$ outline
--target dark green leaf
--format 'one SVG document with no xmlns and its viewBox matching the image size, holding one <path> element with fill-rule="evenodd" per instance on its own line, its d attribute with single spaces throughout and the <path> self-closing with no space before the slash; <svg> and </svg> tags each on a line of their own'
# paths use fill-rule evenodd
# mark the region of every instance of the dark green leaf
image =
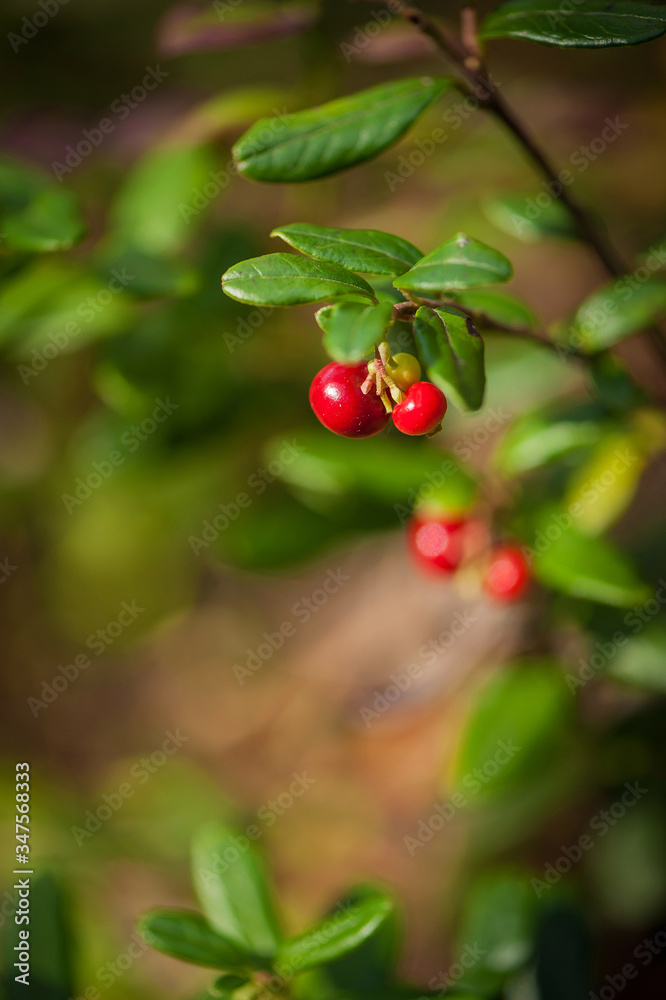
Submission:
<svg viewBox="0 0 666 1000">
<path fill-rule="evenodd" d="M 548 661 L 537 661 L 505 666 L 488 680 L 475 699 L 471 715 L 466 724 L 455 761 L 454 780 L 456 787 L 473 801 L 484 799 L 504 793 L 529 776 L 540 771 L 551 758 L 567 725 L 571 699 L 562 674 L 555 663 Z"/>
<path fill-rule="evenodd" d="M 570 522 L 568 527 L 561 527 L 556 518 L 572 520 L 571 515 L 565 512 L 553 512 L 550 517 L 542 520 L 535 536 L 533 568 L 535 574 L 546 586 L 563 592 L 575 598 L 582 598 L 617 607 L 630 607 L 646 599 L 649 593 L 627 558 L 609 543 L 600 538 L 583 535 Z"/>
<path fill-rule="evenodd" d="M 471 984 L 481 986 L 483 982 L 494 983 L 493 993 L 507 976 L 520 970 L 528 961 L 534 949 L 536 930 L 535 914 L 537 899 L 526 874 L 512 871 L 496 871 L 479 877 L 468 891 L 458 937 L 460 952 L 464 951 L 465 944 L 473 943 L 481 957 L 471 972 Z"/>
<path fill-rule="evenodd" d="M 473 289 L 455 295 L 456 300 L 465 308 L 486 318 L 490 321 L 490 326 L 494 323 L 518 329 L 535 329 L 537 325 L 536 316 L 529 306 L 517 297 L 494 289 Z"/>
<path fill-rule="evenodd" d="M 350 905 L 341 906 L 336 913 L 328 917 L 305 933 L 286 942 L 279 949 L 276 960 L 276 967 L 280 974 L 287 976 L 333 961 L 357 948 L 381 927 L 393 912 L 393 903 L 389 898 L 377 892 L 372 892 Z"/>
<path fill-rule="evenodd" d="M 538 202 L 539 194 L 535 195 L 511 193 L 496 197 L 487 202 L 484 207 L 486 216 L 500 229 L 512 236 L 526 243 L 534 243 L 547 238 L 577 238 L 578 230 L 569 211 L 555 198 L 548 197 L 541 191 L 541 197 L 547 197 L 546 204 L 542 206 Z"/>
<path fill-rule="evenodd" d="M 223 292 L 235 300 L 254 305 L 279 306 L 289 306 L 333 299 L 352 294 L 374 299 L 374 292 L 365 280 L 352 272 L 333 264 L 326 264 L 287 253 L 276 253 L 240 262 L 229 269 L 222 277 Z"/>
<path fill-rule="evenodd" d="M 247 838 L 219 823 L 213 823 L 201 829 L 193 842 L 192 857 L 193 882 L 202 909 L 215 929 L 247 951 L 259 956 L 269 956 L 274 953 L 280 937 L 277 921 L 271 902 L 262 865 L 255 849 Z"/>
<path fill-rule="evenodd" d="M 660 278 L 653 277 L 641 284 L 626 276 L 605 286 L 586 300 L 575 315 L 569 333 L 569 342 L 574 346 L 587 352 L 596 352 L 612 346 L 621 340 L 643 329 L 666 312 L 666 281 Z"/>
<path fill-rule="evenodd" d="M 451 310 L 434 310 L 427 307 L 422 307 L 417 310 L 413 329 L 418 352 L 429 377 L 463 410 L 476 410 L 482 405 L 485 387 L 484 345 L 470 318 Z"/>
<path fill-rule="evenodd" d="M 174 259 L 156 256 L 134 248 L 108 247 L 101 253 L 99 260 L 99 272 L 106 277 L 115 270 L 133 276 L 127 287 L 129 293 L 139 298 L 178 297 L 190 295 L 197 290 L 199 283 L 199 274 L 181 258 Z"/>
<path fill-rule="evenodd" d="M 357 361 L 369 352 L 383 339 L 384 334 L 392 319 L 393 309 L 389 303 L 381 303 L 377 305 L 367 305 L 357 302 L 341 302 L 336 304 L 323 307 L 316 314 L 316 321 L 324 332 L 323 344 L 328 354 L 334 359 L 340 361 Z"/>
<path fill-rule="evenodd" d="M 2 159 L 0 163 L 0 243 L 14 251 L 45 253 L 69 249 L 82 237 L 85 227 L 80 213 L 76 196 L 65 188 L 55 185 L 27 166 Z"/>
<path fill-rule="evenodd" d="M 249 956 L 243 954 L 235 943 L 217 932 L 203 916 L 196 911 L 181 909 L 155 909 L 141 916 L 137 924 L 138 932 L 146 944 L 163 953 L 186 962 L 212 968 L 233 970 L 247 967 L 251 960 Z"/>
<path fill-rule="evenodd" d="M 509 281 L 513 274 L 512 266 L 503 254 L 461 233 L 457 235 L 424 257 L 409 271 L 394 280 L 394 286 L 424 297 L 438 297 L 448 292 Z"/>
<path fill-rule="evenodd" d="M 326 967 L 326 973 L 337 989 L 343 992 L 376 991 L 384 991 L 394 976 L 400 947 L 401 933 L 397 912 L 393 910 L 377 930 L 363 941 L 359 947 L 329 963 Z M 356 904 L 367 898 L 376 897 L 376 888 L 366 885 L 360 885 L 350 891 L 343 904 Z"/>
<path fill-rule="evenodd" d="M 544 0 L 512 0 L 492 12 L 481 25 L 481 37 L 488 39 L 506 37 L 522 38 L 553 46 L 582 48 L 633 45 L 659 37 L 666 32 L 666 9 L 660 6 L 624 0 L 577 0 L 570 8 Z"/>
<path fill-rule="evenodd" d="M 235 974 L 224 974 L 216 979 L 211 989 L 212 995 L 218 997 L 231 998 L 235 992 L 251 983 L 251 980 L 246 976 L 242 976 Z"/>
<path fill-rule="evenodd" d="M 260 119 L 234 146 L 233 153 L 239 172 L 253 180 L 272 182 L 299 182 L 315 179 L 355 165 L 375 156 L 400 138 L 424 110 L 438 97 L 454 85 L 450 79 L 422 77 L 395 81 L 310 109 L 270 119 Z"/>
<path fill-rule="evenodd" d="M 67 1000 L 76 995 L 74 976 L 74 944 L 67 896 L 57 878 L 48 872 L 30 877 L 30 924 L 16 924 L 12 916 L 6 923 L 3 942 L 4 990 L 7 1000 L 18 1000 L 29 995 L 44 1000 Z M 21 973 L 13 966 L 18 960 L 17 947 L 25 941 L 19 938 L 20 930 L 29 931 L 30 971 L 30 984 L 28 988 L 21 982 L 17 982 L 15 976 Z"/>
<path fill-rule="evenodd" d="M 278 236 L 296 249 L 318 260 L 343 266 L 357 272 L 378 275 L 399 275 L 410 269 L 423 256 L 419 250 L 407 241 L 399 237 L 376 230 L 337 229 L 304 223 L 296 223 L 276 228 L 270 236 Z"/>
</svg>

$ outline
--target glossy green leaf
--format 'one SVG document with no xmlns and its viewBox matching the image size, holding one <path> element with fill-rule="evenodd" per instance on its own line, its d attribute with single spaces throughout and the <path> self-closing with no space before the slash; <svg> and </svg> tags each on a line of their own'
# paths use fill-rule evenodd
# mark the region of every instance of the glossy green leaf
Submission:
<svg viewBox="0 0 666 1000">
<path fill-rule="evenodd" d="M 569 333 L 569 341 L 573 346 L 588 352 L 596 352 L 612 346 L 626 337 L 638 332 L 666 313 L 666 280 L 654 277 L 640 284 L 627 276 L 605 286 L 585 301 L 574 317 Z"/>
<path fill-rule="evenodd" d="M 423 255 L 417 248 L 402 238 L 376 230 L 337 229 L 304 223 L 295 223 L 274 229 L 270 236 L 278 236 L 294 248 L 320 261 L 340 265 L 356 272 L 378 275 L 399 275 L 410 269 Z"/>
<path fill-rule="evenodd" d="M 256 850 L 246 837 L 219 823 L 213 823 L 200 830 L 193 843 L 192 854 L 192 868 L 195 890 L 202 909 L 214 928 L 243 949 L 259 956 L 271 956 L 275 952 L 280 936 L 277 920 L 271 901 L 262 864 Z"/>
<path fill-rule="evenodd" d="M 508 870 L 498 870 L 478 877 L 468 891 L 460 922 L 458 952 L 464 952 L 464 944 L 473 942 L 480 958 L 471 971 L 471 985 L 494 985 L 493 995 L 505 978 L 524 967 L 534 951 L 536 932 L 536 909 L 537 899 L 526 873 Z"/>
<path fill-rule="evenodd" d="M 16 1000 L 28 996 L 38 997 L 42 1000 L 67 1000 L 76 995 L 75 972 L 75 943 L 72 931 L 68 897 L 59 879 L 51 872 L 43 871 L 30 877 L 30 923 L 15 924 L 13 914 L 8 913 L 3 930 L 2 954 L 4 974 L 2 978 L 3 996 L 8 1000 Z M 14 977 L 21 973 L 13 966 L 18 960 L 17 948 L 26 942 L 18 937 L 21 930 L 29 932 L 30 971 L 28 987 Z"/>
<path fill-rule="evenodd" d="M 455 298 L 460 305 L 478 315 L 479 319 L 488 320 L 491 327 L 494 323 L 514 328 L 534 330 L 537 326 L 537 319 L 532 309 L 519 298 L 508 293 L 491 289 L 473 289 L 455 294 Z"/>
<path fill-rule="evenodd" d="M 517 420 L 509 427 L 500 444 L 495 455 L 497 466 L 502 473 L 508 476 L 520 475 L 545 466 L 568 455 L 591 447 L 599 441 L 604 427 L 596 420 L 558 419 L 548 412 L 530 412 Z"/>
<path fill-rule="evenodd" d="M 453 785 L 472 801 L 480 801 L 506 793 L 528 778 L 538 775 L 557 753 L 560 739 L 568 724 L 571 699 L 561 671 L 555 663 L 538 660 L 504 666 L 489 679 L 475 697 L 470 716 L 465 725 L 453 768 Z"/>
<path fill-rule="evenodd" d="M 236 143 L 233 153 L 239 172 L 252 180 L 271 182 L 301 182 L 325 176 L 370 159 L 398 140 L 433 101 L 454 85 L 450 79 L 422 77 L 389 82 L 308 110 L 259 120 Z"/>
<path fill-rule="evenodd" d="M 509 281 L 513 274 L 512 266 L 504 255 L 482 243 L 461 233 L 457 235 L 424 257 L 409 271 L 394 280 L 394 286 L 423 297 L 432 298 L 454 291 Z"/>
<path fill-rule="evenodd" d="M 347 905 L 341 907 L 333 914 L 303 934 L 287 941 L 279 949 L 276 960 L 276 967 L 282 975 L 291 975 L 335 960 L 359 947 L 380 928 L 393 912 L 393 902 L 379 892 L 373 892 Z"/>
<path fill-rule="evenodd" d="M 121 189 L 111 213 L 111 222 L 114 233 L 122 243 L 149 254 L 176 254 L 194 233 L 196 222 L 202 219 L 205 208 L 221 195 L 224 189 L 214 178 L 215 161 L 208 147 L 174 144 L 152 148 L 132 169 Z M 206 183 L 213 187 L 213 199 L 202 193 Z"/>
<path fill-rule="evenodd" d="M 154 909 L 142 915 L 137 922 L 138 932 L 146 944 L 163 953 L 186 962 L 212 968 L 234 970 L 247 967 L 250 957 L 243 954 L 236 944 L 216 931 L 202 914 L 192 910 L 178 909 Z"/>
<path fill-rule="evenodd" d="M 476 410 L 482 405 L 485 387 L 484 345 L 470 318 L 452 310 L 435 310 L 422 306 L 417 311 L 414 322 L 414 337 L 421 360 L 429 377 L 463 410 Z"/>
<path fill-rule="evenodd" d="M 360 360 L 383 339 L 384 334 L 392 319 L 393 309 L 389 303 L 382 303 L 375 305 L 367 305 L 357 302 L 341 302 L 333 305 L 325 306 L 316 313 L 316 321 L 324 332 L 323 344 L 328 354 L 335 360 L 346 362 Z"/>
<path fill-rule="evenodd" d="M 351 294 L 375 299 L 373 290 L 363 278 L 337 265 L 323 263 L 288 253 L 275 253 L 241 262 L 230 268 L 222 277 L 222 288 L 227 295 L 238 301 L 255 305 L 278 306 L 288 306 L 328 300 Z"/>
<path fill-rule="evenodd" d="M 327 964 L 326 969 L 327 976 L 339 991 L 357 993 L 361 991 L 385 991 L 394 976 L 399 953 L 402 934 L 398 915 L 395 908 L 378 928 L 356 948 Z M 344 900 L 342 905 L 359 903 L 368 898 L 376 898 L 376 889 L 369 885 L 360 885 L 353 888 Z"/>
<path fill-rule="evenodd" d="M 0 229 L 2 233 L 0 243 L 12 251 L 46 253 L 69 249 L 83 236 L 85 228 L 77 197 L 72 192 L 48 179 L 25 165 L 2 159 L 0 163 Z"/>
<path fill-rule="evenodd" d="M 495 197 L 485 203 L 484 210 L 487 217 L 501 230 L 525 243 L 531 244 L 549 238 L 578 238 L 578 229 L 570 213 L 561 202 L 541 192 L 535 195 L 510 193 Z M 547 199 L 545 205 L 539 204 L 539 197 Z"/>
<path fill-rule="evenodd" d="M 550 517 L 542 520 L 535 536 L 533 568 L 536 577 L 546 586 L 575 598 L 582 598 L 617 607 L 630 607 L 646 599 L 650 592 L 638 577 L 633 567 L 624 555 L 604 539 L 581 534 L 572 522 L 572 514 L 554 511 Z M 557 517 L 565 519 L 558 523 Z"/>
<path fill-rule="evenodd" d="M 663 6 L 634 2 L 630 0 L 580 0 L 568 7 L 545 0 L 510 0 L 488 15 L 481 27 L 481 37 L 488 39 L 507 37 L 521 38 L 559 47 L 579 47 L 583 48 L 634 45 L 657 38 L 666 32 L 666 10 Z"/>
</svg>

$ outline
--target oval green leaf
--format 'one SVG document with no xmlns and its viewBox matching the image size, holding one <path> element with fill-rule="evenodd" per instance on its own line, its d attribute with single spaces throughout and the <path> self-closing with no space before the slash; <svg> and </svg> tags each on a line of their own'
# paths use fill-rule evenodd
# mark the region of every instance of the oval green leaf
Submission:
<svg viewBox="0 0 666 1000">
<path fill-rule="evenodd" d="M 666 282 L 662 278 L 652 277 L 640 285 L 629 277 L 625 277 L 603 287 L 584 302 L 574 317 L 569 333 L 569 342 L 579 349 L 592 353 L 608 348 L 648 326 L 666 312 Z"/>
<path fill-rule="evenodd" d="M 316 314 L 317 323 L 324 332 L 323 344 L 328 354 L 335 360 L 344 362 L 360 360 L 383 339 L 385 332 L 392 320 L 393 309 L 390 303 L 371 305 L 349 301 L 323 307 Z"/>
<path fill-rule="evenodd" d="M 429 105 L 454 84 L 451 79 L 422 77 L 392 81 L 314 108 L 278 117 L 260 119 L 234 145 L 233 154 L 239 173 L 256 181 L 287 183 L 307 181 L 334 173 L 370 159 L 398 140 Z"/>
<path fill-rule="evenodd" d="M 476 410 L 482 405 L 485 387 L 484 345 L 470 318 L 453 310 L 434 310 L 427 307 L 420 307 L 416 314 L 413 327 L 415 340 L 419 354 L 429 377 L 463 410 Z"/>
<path fill-rule="evenodd" d="M 138 932 L 146 944 L 155 949 L 170 956 L 192 964 L 213 968 L 232 971 L 249 966 L 250 957 L 239 950 L 235 943 L 218 933 L 203 916 L 195 911 L 182 909 L 154 909 L 140 916 L 137 926 Z"/>
<path fill-rule="evenodd" d="M 391 915 L 394 908 L 393 903 L 389 898 L 378 892 L 373 892 L 344 907 L 303 934 L 288 941 L 279 949 L 275 965 L 280 974 L 288 976 L 325 964 L 353 951 L 374 934 Z"/>
<path fill-rule="evenodd" d="M 561 202 L 554 198 L 549 199 L 544 207 L 539 205 L 536 200 L 539 196 L 514 193 L 509 193 L 491 199 L 484 204 L 484 211 L 489 220 L 501 230 L 525 243 L 531 244 L 549 238 L 563 238 L 574 239 L 579 237 L 578 229 L 571 215 Z"/>
<path fill-rule="evenodd" d="M 408 241 L 396 236 L 375 230 L 338 229 L 304 223 L 295 223 L 277 228 L 270 235 L 280 237 L 291 246 L 314 259 L 343 266 L 357 272 L 378 275 L 399 275 L 408 270 L 422 258 L 422 253 Z"/>
<path fill-rule="evenodd" d="M 542 520 L 535 536 L 533 559 L 533 569 L 536 577 L 546 586 L 575 598 L 581 598 L 616 607 L 630 607 L 645 600 L 649 595 L 649 590 L 639 579 L 632 565 L 624 555 L 604 539 L 581 534 L 572 524 L 565 528 L 558 524 L 556 517 L 571 519 L 571 514 L 554 512 L 549 518 Z M 553 524 L 556 528 L 554 541 L 550 541 L 548 530 Z"/>
<path fill-rule="evenodd" d="M 260 957 L 273 955 L 280 939 L 277 919 L 273 909 L 261 860 L 252 846 L 247 842 L 243 851 L 240 835 L 220 823 L 213 823 L 202 828 L 194 840 L 192 851 L 192 866 L 193 880 L 197 897 L 204 913 L 214 928 L 245 951 Z"/>
<path fill-rule="evenodd" d="M 503 254 L 462 233 L 458 234 L 424 257 L 408 272 L 394 280 L 393 284 L 400 289 L 426 297 L 437 297 L 453 291 L 509 281 L 513 274 L 512 266 Z"/>
<path fill-rule="evenodd" d="M 589 449 L 599 441 L 603 432 L 603 425 L 598 420 L 586 419 L 559 419 L 546 412 L 530 412 L 518 418 L 505 434 L 496 452 L 495 459 L 499 471 L 508 476 L 517 476 L 546 466 L 570 454 Z"/>
<path fill-rule="evenodd" d="M 376 300 L 370 285 L 361 277 L 337 265 L 327 264 L 285 253 L 275 253 L 241 262 L 229 269 L 221 278 L 223 291 L 231 298 L 248 304 L 270 306 L 289 306 L 328 300 L 352 294 Z"/>
<path fill-rule="evenodd" d="M 578 0 L 567 9 L 560 3 L 543 0 L 512 0 L 493 11 L 483 22 L 480 34 L 485 39 L 509 37 L 521 38 L 552 46 L 588 48 L 633 45 L 652 40 L 666 33 L 666 7 L 624 0 L 606 2 L 602 0 Z"/>
</svg>

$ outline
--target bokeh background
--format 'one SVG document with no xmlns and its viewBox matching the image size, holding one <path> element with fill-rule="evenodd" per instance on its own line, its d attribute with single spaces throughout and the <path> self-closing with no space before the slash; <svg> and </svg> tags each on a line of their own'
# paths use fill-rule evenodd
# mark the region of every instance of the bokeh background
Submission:
<svg viewBox="0 0 666 1000">
<path fill-rule="evenodd" d="M 405 974 L 427 980 L 455 961 L 465 900 L 474 881 L 496 864 L 520 865 L 538 873 L 579 835 L 615 784 L 648 777 L 657 791 L 613 829 L 570 878 L 572 894 L 583 900 L 598 983 L 661 926 L 666 906 L 666 849 L 663 795 L 663 658 L 656 662 L 651 694 L 608 679 L 589 684 L 579 698 L 544 695 L 536 735 L 528 724 L 539 711 L 528 699 L 510 723 L 529 745 L 506 788 L 473 796 L 429 841 L 410 851 L 404 841 L 450 797 L 460 740 L 484 684 L 515 656 L 542 652 L 541 597 L 507 610 L 491 605 L 464 579 L 457 588 L 421 577 L 406 556 L 404 511 L 451 451 L 481 473 L 493 499 L 512 489 L 493 471 L 493 452 L 514 416 L 537 403 L 585 398 L 580 370 L 538 346 L 493 334 L 487 341 L 489 390 L 485 408 L 471 417 L 452 412 L 434 446 L 385 438 L 367 445 L 329 440 L 306 403 L 309 380 L 326 361 L 310 308 L 254 312 L 222 296 L 218 278 L 235 261 L 277 249 L 268 236 L 274 226 L 298 220 L 396 232 L 427 251 L 462 229 L 504 251 L 516 266 L 513 289 L 533 306 L 544 325 L 568 312 L 605 277 L 585 247 L 562 238 L 531 244 L 517 238 L 494 200 L 512 191 L 535 197 L 541 190 L 529 164 L 497 124 L 451 97 L 427 113 L 398 147 L 339 177 L 298 186 L 252 184 L 229 168 L 232 141 L 258 117 L 306 106 L 400 75 L 442 72 L 436 53 L 402 29 L 366 30 L 377 14 L 373 5 L 323 2 L 320 19 L 302 34 L 252 45 L 177 54 L 166 50 L 163 1 L 69 0 L 15 50 L 11 40 L 41 8 L 24 0 L 4 0 L 0 16 L 4 68 L 0 136 L 5 185 L 32 170 L 78 198 L 87 233 L 70 251 L 0 255 L 4 289 L 0 293 L 0 557 L 5 559 L 0 595 L 5 661 L 0 695 L 4 857 L 10 858 L 14 760 L 30 760 L 34 781 L 32 846 L 35 858 L 56 868 L 67 885 L 78 945 L 77 996 L 94 985 L 107 1000 L 193 996 L 210 976 L 148 951 L 105 980 L 99 970 L 128 952 L 138 912 L 155 904 L 192 904 L 187 855 L 192 831 L 214 815 L 260 826 L 288 928 L 298 930 L 359 877 L 374 876 L 393 887 L 406 911 Z M 509 41 L 493 45 L 493 75 L 562 166 L 615 118 L 628 125 L 575 179 L 575 195 L 593 205 L 627 255 L 649 246 L 666 232 L 664 167 L 666 43 L 634 48 L 572 53 Z M 653 569 L 664 552 L 664 463 L 654 457 L 617 532 Z M 662 996 L 666 966 L 658 955 L 624 996 Z M 416 166 L 408 159 L 448 111 L 445 142 Z M 114 124 L 87 156 L 64 158 L 105 117 Z M 412 663 L 417 674 L 394 704 L 376 700 Z M 128 781 L 132 794 L 95 829 L 94 815 Z M 161 81 L 130 108 L 125 99 L 153 67 Z M 563 615 L 560 645 L 575 664 L 581 653 Z M 303 773 L 311 780 L 300 795 L 288 791 Z"/>
</svg>

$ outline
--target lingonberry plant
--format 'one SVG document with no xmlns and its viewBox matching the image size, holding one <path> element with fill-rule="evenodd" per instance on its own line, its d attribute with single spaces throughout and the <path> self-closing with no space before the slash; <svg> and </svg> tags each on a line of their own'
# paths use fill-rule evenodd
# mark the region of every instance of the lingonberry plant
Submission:
<svg viewBox="0 0 666 1000">
<path fill-rule="evenodd" d="M 631 504 L 641 472 L 666 442 L 663 381 L 666 347 L 658 324 L 666 309 L 666 282 L 639 252 L 631 264 L 619 255 L 596 215 L 581 204 L 495 84 L 486 51 L 494 38 L 524 39 L 556 47 L 596 49 L 645 43 L 666 33 L 666 7 L 622 0 L 581 0 L 555 8 L 542 0 L 508 0 L 479 23 L 474 8 L 465 7 L 457 33 L 402 0 L 390 0 L 386 7 L 428 37 L 447 62 L 449 75 L 395 80 L 282 118 L 279 130 L 262 118 L 234 145 L 237 172 L 255 182 L 286 184 L 314 181 L 365 162 L 386 150 L 436 101 L 461 94 L 504 126 L 547 184 L 555 204 L 534 218 L 511 196 L 497 202 L 495 218 L 524 223 L 530 238 L 546 238 L 554 229 L 588 249 L 605 273 L 607 283 L 546 330 L 521 298 L 493 287 L 511 281 L 514 269 L 505 254 L 467 233 L 449 231 L 442 243 L 423 252 L 402 236 L 372 229 L 336 228 L 303 221 L 281 225 L 271 233 L 296 252 L 277 252 L 235 263 L 221 276 L 225 295 L 250 307 L 318 306 L 314 319 L 330 362 L 313 376 L 309 400 L 315 416 L 332 434 L 356 440 L 320 445 L 329 481 L 358 483 L 361 496 L 380 494 L 376 473 L 388 453 L 365 438 L 401 439 L 387 463 L 410 470 L 410 448 L 421 475 L 440 476 L 426 506 L 418 495 L 402 516 L 413 560 L 437 582 L 474 568 L 479 590 L 500 604 L 530 598 L 541 585 L 531 610 L 538 625 L 528 647 L 543 657 L 509 667 L 478 707 L 460 756 L 460 767 L 489 753 L 489 736 L 506 717 L 540 753 L 562 748 L 558 724 L 567 716 L 562 693 L 566 655 L 557 630 L 564 623 L 583 650 L 618 633 L 618 615 L 646 604 L 655 568 L 605 536 Z M 249 999 L 265 989 L 308 997 L 408 996 L 411 990 L 396 982 L 387 956 L 394 917 L 391 901 L 375 890 L 361 888 L 319 926 L 295 939 L 282 936 L 260 880 L 251 846 L 220 830 L 195 848 L 195 880 L 203 914 L 160 911 L 145 916 L 140 925 L 145 941 L 168 954 L 222 971 L 216 994 Z M 486 479 L 449 455 L 445 474 L 437 441 L 407 442 L 399 436 L 432 438 L 439 433 L 449 404 L 468 415 L 483 408 L 486 389 L 484 342 L 497 334 L 531 341 L 573 367 L 586 392 L 585 402 L 565 400 L 523 415 L 506 431 Z M 510 880 L 485 896 L 483 914 L 507 911 L 512 934 L 493 923 L 492 942 L 470 978 L 475 996 L 498 997 L 513 977 L 530 969 L 546 914 L 533 919 L 539 896 Z M 662 687 L 642 656 L 613 662 L 619 676 L 650 689 Z M 585 974 L 557 993 L 540 974 L 541 996 L 585 996 Z M 291 463 L 283 478 L 301 488 L 306 481 L 309 456 Z M 566 681 L 573 692 L 589 679 L 568 672 Z M 525 979 L 510 995 L 538 996 Z M 584 780 L 577 771 L 562 778 L 567 787 Z M 562 787 L 549 791 L 557 803 Z"/>
</svg>

